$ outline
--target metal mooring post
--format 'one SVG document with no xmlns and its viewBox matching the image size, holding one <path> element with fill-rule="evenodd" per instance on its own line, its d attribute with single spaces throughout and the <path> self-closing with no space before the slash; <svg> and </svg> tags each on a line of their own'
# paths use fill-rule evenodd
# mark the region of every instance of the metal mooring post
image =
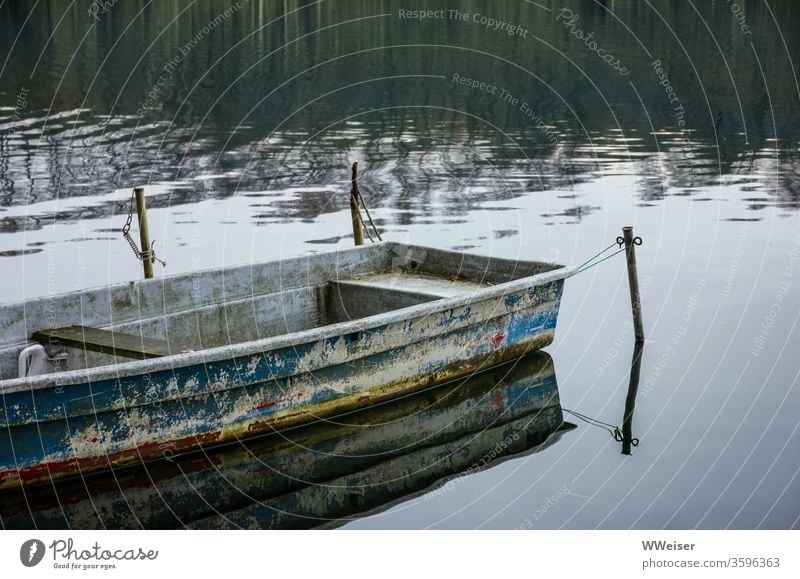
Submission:
<svg viewBox="0 0 800 579">
<path fill-rule="evenodd" d="M 142 251 L 142 261 L 144 270 L 145 278 L 153 278 L 153 262 L 149 237 L 149 231 L 146 210 L 146 206 L 144 189 L 140 187 L 134 189 Z"/>
<path fill-rule="evenodd" d="M 352 164 L 352 186 L 350 194 L 350 205 L 352 225 L 355 244 L 357 246 L 363 245 L 363 227 L 358 202 L 357 169 L 358 162 L 357 161 Z"/>
<path fill-rule="evenodd" d="M 642 243 L 641 238 L 633 236 L 633 226 L 623 227 L 623 234 L 622 241 L 625 247 L 627 260 L 627 268 L 633 319 L 635 338 L 637 342 L 644 342 L 644 337 L 638 276 L 635 252 L 635 246 Z"/>
</svg>

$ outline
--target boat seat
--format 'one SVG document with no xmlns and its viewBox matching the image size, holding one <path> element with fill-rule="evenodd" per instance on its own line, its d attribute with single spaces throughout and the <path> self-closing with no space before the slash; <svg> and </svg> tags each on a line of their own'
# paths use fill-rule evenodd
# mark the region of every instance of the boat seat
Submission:
<svg viewBox="0 0 800 579">
<path fill-rule="evenodd" d="M 339 279 L 328 283 L 325 308 L 325 323 L 329 324 L 361 318 L 470 292 L 482 288 L 483 284 L 467 281 L 460 278 L 449 279 L 444 277 L 396 272 L 389 272 Z"/>
<path fill-rule="evenodd" d="M 450 278 L 431 275 L 397 272 L 386 272 L 336 280 L 336 283 L 376 290 L 385 290 L 429 296 L 434 299 L 452 297 L 485 288 L 489 284 L 466 280 L 458 276 Z"/>
<path fill-rule="evenodd" d="M 78 348 L 90 351 L 136 359 L 144 359 L 161 357 L 191 351 L 193 349 L 163 340 L 119 332 L 83 326 L 74 325 L 66 327 L 41 330 L 32 334 L 31 339 L 45 345 L 58 345 Z"/>
</svg>

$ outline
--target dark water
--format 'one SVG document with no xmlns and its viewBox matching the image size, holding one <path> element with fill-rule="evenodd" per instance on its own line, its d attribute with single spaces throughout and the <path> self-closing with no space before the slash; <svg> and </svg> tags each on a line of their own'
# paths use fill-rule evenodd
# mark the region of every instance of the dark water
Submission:
<svg viewBox="0 0 800 579">
<path fill-rule="evenodd" d="M 349 162 L 360 161 L 362 190 L 386 238 L 508 257 L 543 258 L 578 264 L 613 241 L 622 225 L 633 224 L 645 243 L 638 249 L 647 335 L 634 426 L 640 444 L 626 457 L 608 432 L 585 424 L 539 452 L 512 458 L 463 478 L 461 484 L 413 498 L 347 525 L 356 528 L 517 528 L 787 528 L 800 526 L 798 347 L 800 224 L 800 88 L 798 81 L 800 4 L 741 2 L 425 2 L 317 3 L 127 2 L 110 3 L 2 2 L 0 17 L 0 300 L 5 302 L 136 278 L 140 268 L 119 234 L 131 186 L 146 185 L 153 238 L 167 274 L 349 246 L 347 199 Z M 562 406 L 616 424 L 622 421 L 633 344 L 623 263 L 616 258 L 567 281 L 553 357 Z M 434 11 L 425 21 L 400 16 L 419 9 Z"/>
</svg>

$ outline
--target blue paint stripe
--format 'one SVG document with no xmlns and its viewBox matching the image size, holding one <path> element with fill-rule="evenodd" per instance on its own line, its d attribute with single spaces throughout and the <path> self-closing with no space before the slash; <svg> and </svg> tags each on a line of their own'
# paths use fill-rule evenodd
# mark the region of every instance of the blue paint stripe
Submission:
<svg viewBox="0 0 800 579">
<path fill-rule="evenodd" d="M 254 376 L 258 383 L 216 392 L 208 392 L 209 378 L 232 368 L 242 368 L 250 359 L 241 358 L 231 363 L 220 362 L 209 364 L 204 369 L 188 368 L 175 373 L 180 376 L 195 376 L 200 386 L 192 392 L 182 391 L 183 397 L 133 409 L 143 424 L 136 427 L 140 432 L 131 432 L 128 410 L 92 412 L 92 401 L 98 410 L 127 391 L 147 389 L 147 383 L 134 377 L 119 381 L 65 388 L 60 393 L 53 389 L 32 395 L 39 415 L 55 415 L 54 409 L 66 406 L 68 413 L 89 412 L 66 419 L 62 417 L 36 424 L 20 425 L 9 428 L 0 427 L 0 465 L 4 468 L 14 468 L 14 454 L 18 455 L 16 465 L 34 465 L 49 457 L 71 458 L 70 433 L 97 430 L 107 433 L 107 440 L 97 442 L 99 448 L 111 452 L 131 446 L 131 437 L 168 433 L 170 439 L 216 431 L 224 425 L 223 421 L 263 418 L 293 407 L 324 402 L 364 389 L 364 383 L 374 382 L 375 369 L 390 365 L 397 359 L 409 356 L 416 343 L 398 349 L 314 371 L 318 386 L 306 400 L 287 400 L 252 410 L 244 416 L 230 416 L 235 408 L 278 399 L 292 387 L 287 379 L 270 379 L 270 365 L 264 365 Z M 554 330 L 563 281 L 558 281 L 550 288 L 534 288 L 556 300 L 542 310 L 520 310 L 512 314 L 508 323 L 501 317 L 479 325 L 469 326 L 434 338 L 443 354 L 454 343 L 472 340 L 477 342 L 477 347 L 434 362 L 420 370 L 425 374 L 441 370 L 447 363 L 491 353 L 493 349 L 491 342 L 478 338 L 494 332 L 505 332 L 504 346 L 522 344 L 544 330 Z M 344 392 L 325 387 L 326 383 L 347 376 L 353 377 L 352 386 Z M 20 410 L 9 404 L 12 395 L 5 395 L 6 411 L 9 420 L 23 418 Z M 157 384 L 173 376 L 171 372 L 150 378 Z M 75 400 L 75 394 L 94 392 L 93 399 Z M 30 398 L 32 393 L 26 392 L 17 395 Z"/>
</svg>

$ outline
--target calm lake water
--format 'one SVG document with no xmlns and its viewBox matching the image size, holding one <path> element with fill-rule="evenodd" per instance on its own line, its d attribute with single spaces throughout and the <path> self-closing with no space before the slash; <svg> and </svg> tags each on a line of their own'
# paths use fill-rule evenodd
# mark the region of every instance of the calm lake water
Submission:
<svg viewBox="0 0 800 579">
<path fill-rule="evenodd" d="M 359 160 L 362 191 L 386 239 L 505 257 L 581 263 L 614 241 L 623 225 L 633 225 L 645 242 L 637 249 L 646 334 L 633 430 L 640 442 L 627 457 L 610 433 L 565 413 L 578 427 L 546 437 L 541 432 L 476 470 L 463 463 L 415 479 L 401 492 L 352 496 L 347 510 L 305 513 L 306 520 L 339 519 L 348 528 L 800 528 L 800 365 L 795 355 L 800 347 L 800 84 L 800 3 L 780 2 L 484 2 L 271 3 L 194 1 L 61 2 L 0 2 L 0 301 L 8 302 L 139 278 L 141 267 L 120 235 L 132 186 L 145 186 L 156 253 L 168 263 L 160 275 L 350 247 L 349 163 Z M 624 260 L 618 256 L 567 281 L 554 345 L 549 347 L 548 387 L 557 391 L 562 407 L 615 425 L 622 422 L 634 344 Z M 298 526 L 291 497 L 272 507 L 287 515 L 276 526 Z M 393 435 L 417 432 L 420 413 L 412 408 Z M 353 489 L 382 476 L 359 462 Z M 505 393 L 504 375 L 490 374 L 478 389 Z M 73 526 L 104 526 L 102 511 L 93 517 L 70 519 Z M 456 455 L 455 435 L 433 448 Z M 59 504 L 43 499 L 24 508 L 42 512 Z M 540 421 L 512 426 L 525 433 Z"/>
</svg>

